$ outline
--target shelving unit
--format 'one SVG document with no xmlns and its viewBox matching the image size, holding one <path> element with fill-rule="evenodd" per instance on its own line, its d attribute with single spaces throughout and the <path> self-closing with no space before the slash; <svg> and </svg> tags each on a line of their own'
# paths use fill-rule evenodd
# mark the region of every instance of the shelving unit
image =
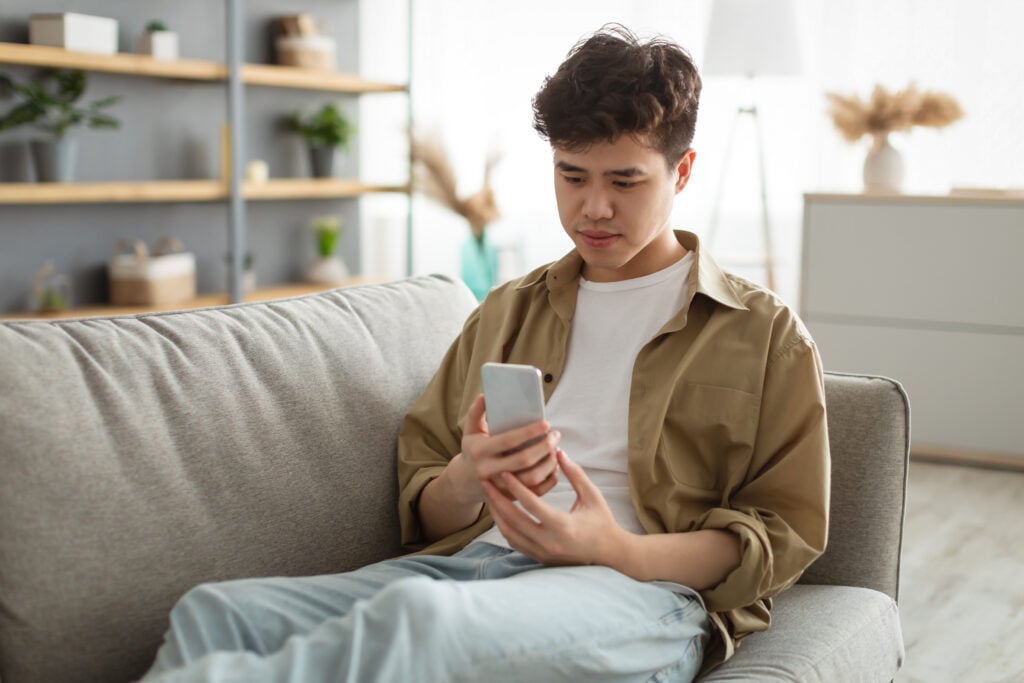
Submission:
<svg viewBox="0 0 1024 683">
<path fill-rule="evenodd" d="M 83 183 L 0 183 L 0 204 L 57 204 L 102 203 L 180 202 L 224 201 L 229 197 L 229 186 L 220 180 L 177 180 L 173 181 L 138 181 Z M 328 178 L 324 179 L 273 179 L 263 183 L 246 182 L 243 186 L 243 196 L 248 200 L 277 200 L 357 197 L 369 193 L 407 193 L 408 186 L 372 185 L 349 179 Z"/>
<path fill-rule="evenodd" d="M 0 43 L 0 64 L 77 69 L 145 77 L 224 82 L 228 80 L 229 70 L 225 64 L 210 61 L 181 59 L 173 61 L 156 60 L 146 55 L 127 53 L 104 55 L 70 51 L 59 48 L 26 44 Z M 352 74 L 316 71 L 284 66 L 256 64 L 245 64 L 240 69 L 243 84 L 355 94 L 398 92 L 408 92 L 407 85 L 368 81 Z"/>
<path fill-rule="evenodd" d="M 374 184 L 347 178 L 274 178 L 262 183 L 245 182 L 238 173 L 244 161 L 245 86 L 294 89 L 356 95 L 383 93 L 409 93 L 408 85 L 365 80 L 354 74 L 318 71 L 276 65 L 243 63 L 241 59 L 241 3 L 236 0 L 224 0 L 227 13 L 225 63 L 190 59 L 159 61 L 147 55 L 127 53 L 103 55 L 70 51 L 56 47 L 0 42 L 0 65 L 64 68 L 141 77 L 219 83 L 228 95 L 228 122 L 231 135 L 229 167 L 235 170 L 228 178 L 216 179 L 51 183 L 0 183 L 0 205 L 229 202 L 228 226 L 230 250 L 237 255 L 246 249 L 245 203 L 251 201 L 353 198 L 372 193 L 410 193 L 410 186 Z M 241 290 L 242 261 L 239 256 L 230 262 L 229 294 L 200 295 L 193 303 L 175 308 L 215 305 L 244 299 Z M 245 300 L 274 297 L 316 290 L 307 285 L 287 285 L 244 296 Z M 118 309 L 102 306 L 74 309 L 62 316 L 123 313 Z"/>
</svg>

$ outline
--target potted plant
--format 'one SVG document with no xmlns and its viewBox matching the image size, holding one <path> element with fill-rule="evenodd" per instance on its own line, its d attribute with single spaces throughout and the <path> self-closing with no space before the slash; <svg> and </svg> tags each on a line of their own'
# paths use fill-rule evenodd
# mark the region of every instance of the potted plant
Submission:
<svg viewBox="0 0 1024 683">
<path fill-rule="evenodd" d="M 301 134 L 308 147 L 312 172 L 312 176 L 321 178 L 333 176 L 334 151 L 338 146 L 348 150 L 350 140 L 355 131 L 354 127 L 336 104 L 330 103 L 325 105 L 318 111 L 308 116 L 296 112 L 285 120 L 286 129 Z"/>
<path fill-rule="evenodd" d="M 165 22 L 154 20 L 146 24 L 144 33 L 139 40 L 139 52 L 150 55 L 157 60 L 172 61 L 178 59 L 178 34 L 169 30 Z"/>
<path fill-rule="evenodd" d="M 830 105 L 829 110 L 834 126 L 847 141 L 854 142 L 869 134 L 873 141 L 865 160 L 863 174 L 865 191 L 900 193 L 904 174 L 902 155 L 890 142 L 889 135 L 894 132 L 907 131 L 916 126 L 942 128 L 962 118 L 964 113 L 957 101 L 948 94 L 932 91 L 920 91 L 913 83 L 903 90 L 892 92 L 877 84 L 870 97 L 862 100 L 858 95 L 844 95 L 832 92 L 825 93 Z"/>
<path fill-rule="evenodd" d="M 96 101 L 84 107 L 76 106 L 85 91 L 87 82 L 84 71 L 46 68 L 34 79 L 26 83 L 18 83 L 8 76 L 0 73 L 0 90 L 9 90 L 22 100 L 0 118 L 0 132 L 23 125 L 31 125 L 48 134 L 47 139 L 31 141 L 32 154 L 38 182 L 65 182 L 73 179 L 74 163 L 77 141 L 67 133 L 76 126 L 83 125 L 95 129 L 115 129 L 120 127 L 119 121 L 103 110 L 119 101 L 119 97 L 113 96 Z"/>
<path fill-rule="evenodd" d="M 56 273 L 52 259 L 48 259 L 43 266 L 33 277 L 31 310 L 37 312 L 56 312 L 65 310 L 69 306 L 70 292 L 70 284 L 68 279 L 65 275 Z"/>
<path fill-rule="evenodd" d="M 342 224 L 341 218 L 333 216 L 323 216 L 312 219 L 311 226 L 317 241 L 317 257 L 306 272 L 306 282 L 333 285 L 342 284 L 349 276 L 349 271 L 340 256 L 336 255 L 335 251 L 342 232 L 341 228 Z"/>
</svg>

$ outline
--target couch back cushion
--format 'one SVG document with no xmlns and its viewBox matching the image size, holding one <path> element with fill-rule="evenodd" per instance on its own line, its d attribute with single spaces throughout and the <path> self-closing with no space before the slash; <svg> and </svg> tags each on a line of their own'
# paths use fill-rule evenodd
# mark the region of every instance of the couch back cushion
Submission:
<svg viewBox="0 0 1024 683">
<path fill-rule="evenodd" d="M 887 378 L 826 372 L 825 381 L 831 461 L 831 495 L 828 543 L 825 553 L 812 564 L 801 578 L 800 583 L 855 586 L 875 589 L 897 600 L 910 436 L 910 408 L 906 393 L 898 382 Z"/>
<path fill-rule="evenodd" d="M 399 553 L 397 526 L 396 439 L 402 417 L 431 376 L 476 301 L 462 284 L 436 276 L 339 290 L 275 302 L 136 317 L 0 323 L 0 578 L 0 678 L 6 683 L 29 681 L 124 681 L 143 674 L 158 646 L 173 602 L 196 582 L 259 575 L 297 575 L 339 572 Z"/>
</svg>

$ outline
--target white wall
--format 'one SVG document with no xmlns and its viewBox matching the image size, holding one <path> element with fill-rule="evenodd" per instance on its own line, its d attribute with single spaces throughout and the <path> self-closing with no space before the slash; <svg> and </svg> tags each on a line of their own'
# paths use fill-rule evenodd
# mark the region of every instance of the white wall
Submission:
<svg viewBox="0 0 1024 683">
<path fill-rule="evenodd" d="M 918 129 L 895 140 L 907 155 L 907 191 L 945 192 L 952 185 L 1024 185 L 1024 137 L 1018 124 L 1024 99 L 1024 69 L 1014 28 L 1024 25 L 1024 4 L 1013 0 L 861 0 L 796 0 L 805 58 L 805 75 L 795 79 L 764 79 L 751 92 L 745 82 L 724 78 L 706 78 L 694 147 L 699 151 L 694 179 L 677 201 L 674 225 L 705 233 L 736 107 L 756 98 L 765 135 L 771 213 L 778 260 L 777 290 L 795 304 L 803 191 L 825 190 L 858 191 L 866 142 L 850 146 L 835 133 L 825 113 L 824 90 L 867 94 L 876 81 L 897 89 L 915 80 L 922 87 L 947 91 L 959 98 L 969 117 L 945 131 Z M 474 0 L 421 0 L 414 4 L 413 103 L 417 125 L 439 132 L 450 151 L 463 192 L 478 189 L 486 155 L 495 146 L 505 154 L 493 181 L 503 216 L 492 228 L 495 239 L 506 247 L 502 273 L 508 278 L 560 255 L 571 246 L 559 226 L 553 198 L 549 149 L 531 127 L 531 97 L 578 39 L 608 22 L 619 21 L 642 35 L 667 34 L 688 48 L 700 66 L 712 1 L 521 0 L 514 3 Z M 733 255 L 756 253 L 761 247 L 756 162 L 750 126 L 741 126 L 731 155 L 716 252 L 727 265 Z M 457 249 L 469 231 L 464 222 L 421 198 L 415 200 L 415 272 L 458 272 Z M 385 64 L 405 77 L 404 0 L 365 2 L 361 52 L 367 72 Z M 397 251 L 394 235 L 405 229 L 386 226 L 398 218 L 379 218 L 389 254 Z M 733 267 L 743 275 L 764 281 L 759 268 Z M 361 158 L 370 170 L 372 154 L 364 145 Z"/>
</svg>

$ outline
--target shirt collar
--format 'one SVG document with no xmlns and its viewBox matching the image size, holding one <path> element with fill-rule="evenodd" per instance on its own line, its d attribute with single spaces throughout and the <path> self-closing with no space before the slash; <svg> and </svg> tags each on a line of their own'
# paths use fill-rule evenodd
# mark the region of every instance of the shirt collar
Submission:
<svg viewBox="0 0 1024 683">
<path fill-rule="evenodd" d="M 725 306 L 739 310 L 749 310 L 740 300 L 725 274 L 710 254 L 701 250 L 699 238 L 692 232 L 678 230 L 674 232 L 680 244 L 690 251 L 694 251 L 694 264 L 690 274 L 691 291 L 702 294 Z M 574 249 L 560 259 L 518 285 L 515 289 L 524 289 L 535 286 L 543 281 L 551 294 L 577 281 L 583 265 L 583 261 L 577 250 Z"/>
<path fill-rule="evenodd" d="M 694 253 L 694 266 L 689 280 L 696 285 L 691 289 L 695 293 L 700 293 L 725 306 L 739 310 L 749 310 L 741 301 L 725 273 L 710 254 L 701 250 L 700 241 L 695 233 L 684 231 L 675 231 L 677 239 L 683 246 Z"/>
</svg>

